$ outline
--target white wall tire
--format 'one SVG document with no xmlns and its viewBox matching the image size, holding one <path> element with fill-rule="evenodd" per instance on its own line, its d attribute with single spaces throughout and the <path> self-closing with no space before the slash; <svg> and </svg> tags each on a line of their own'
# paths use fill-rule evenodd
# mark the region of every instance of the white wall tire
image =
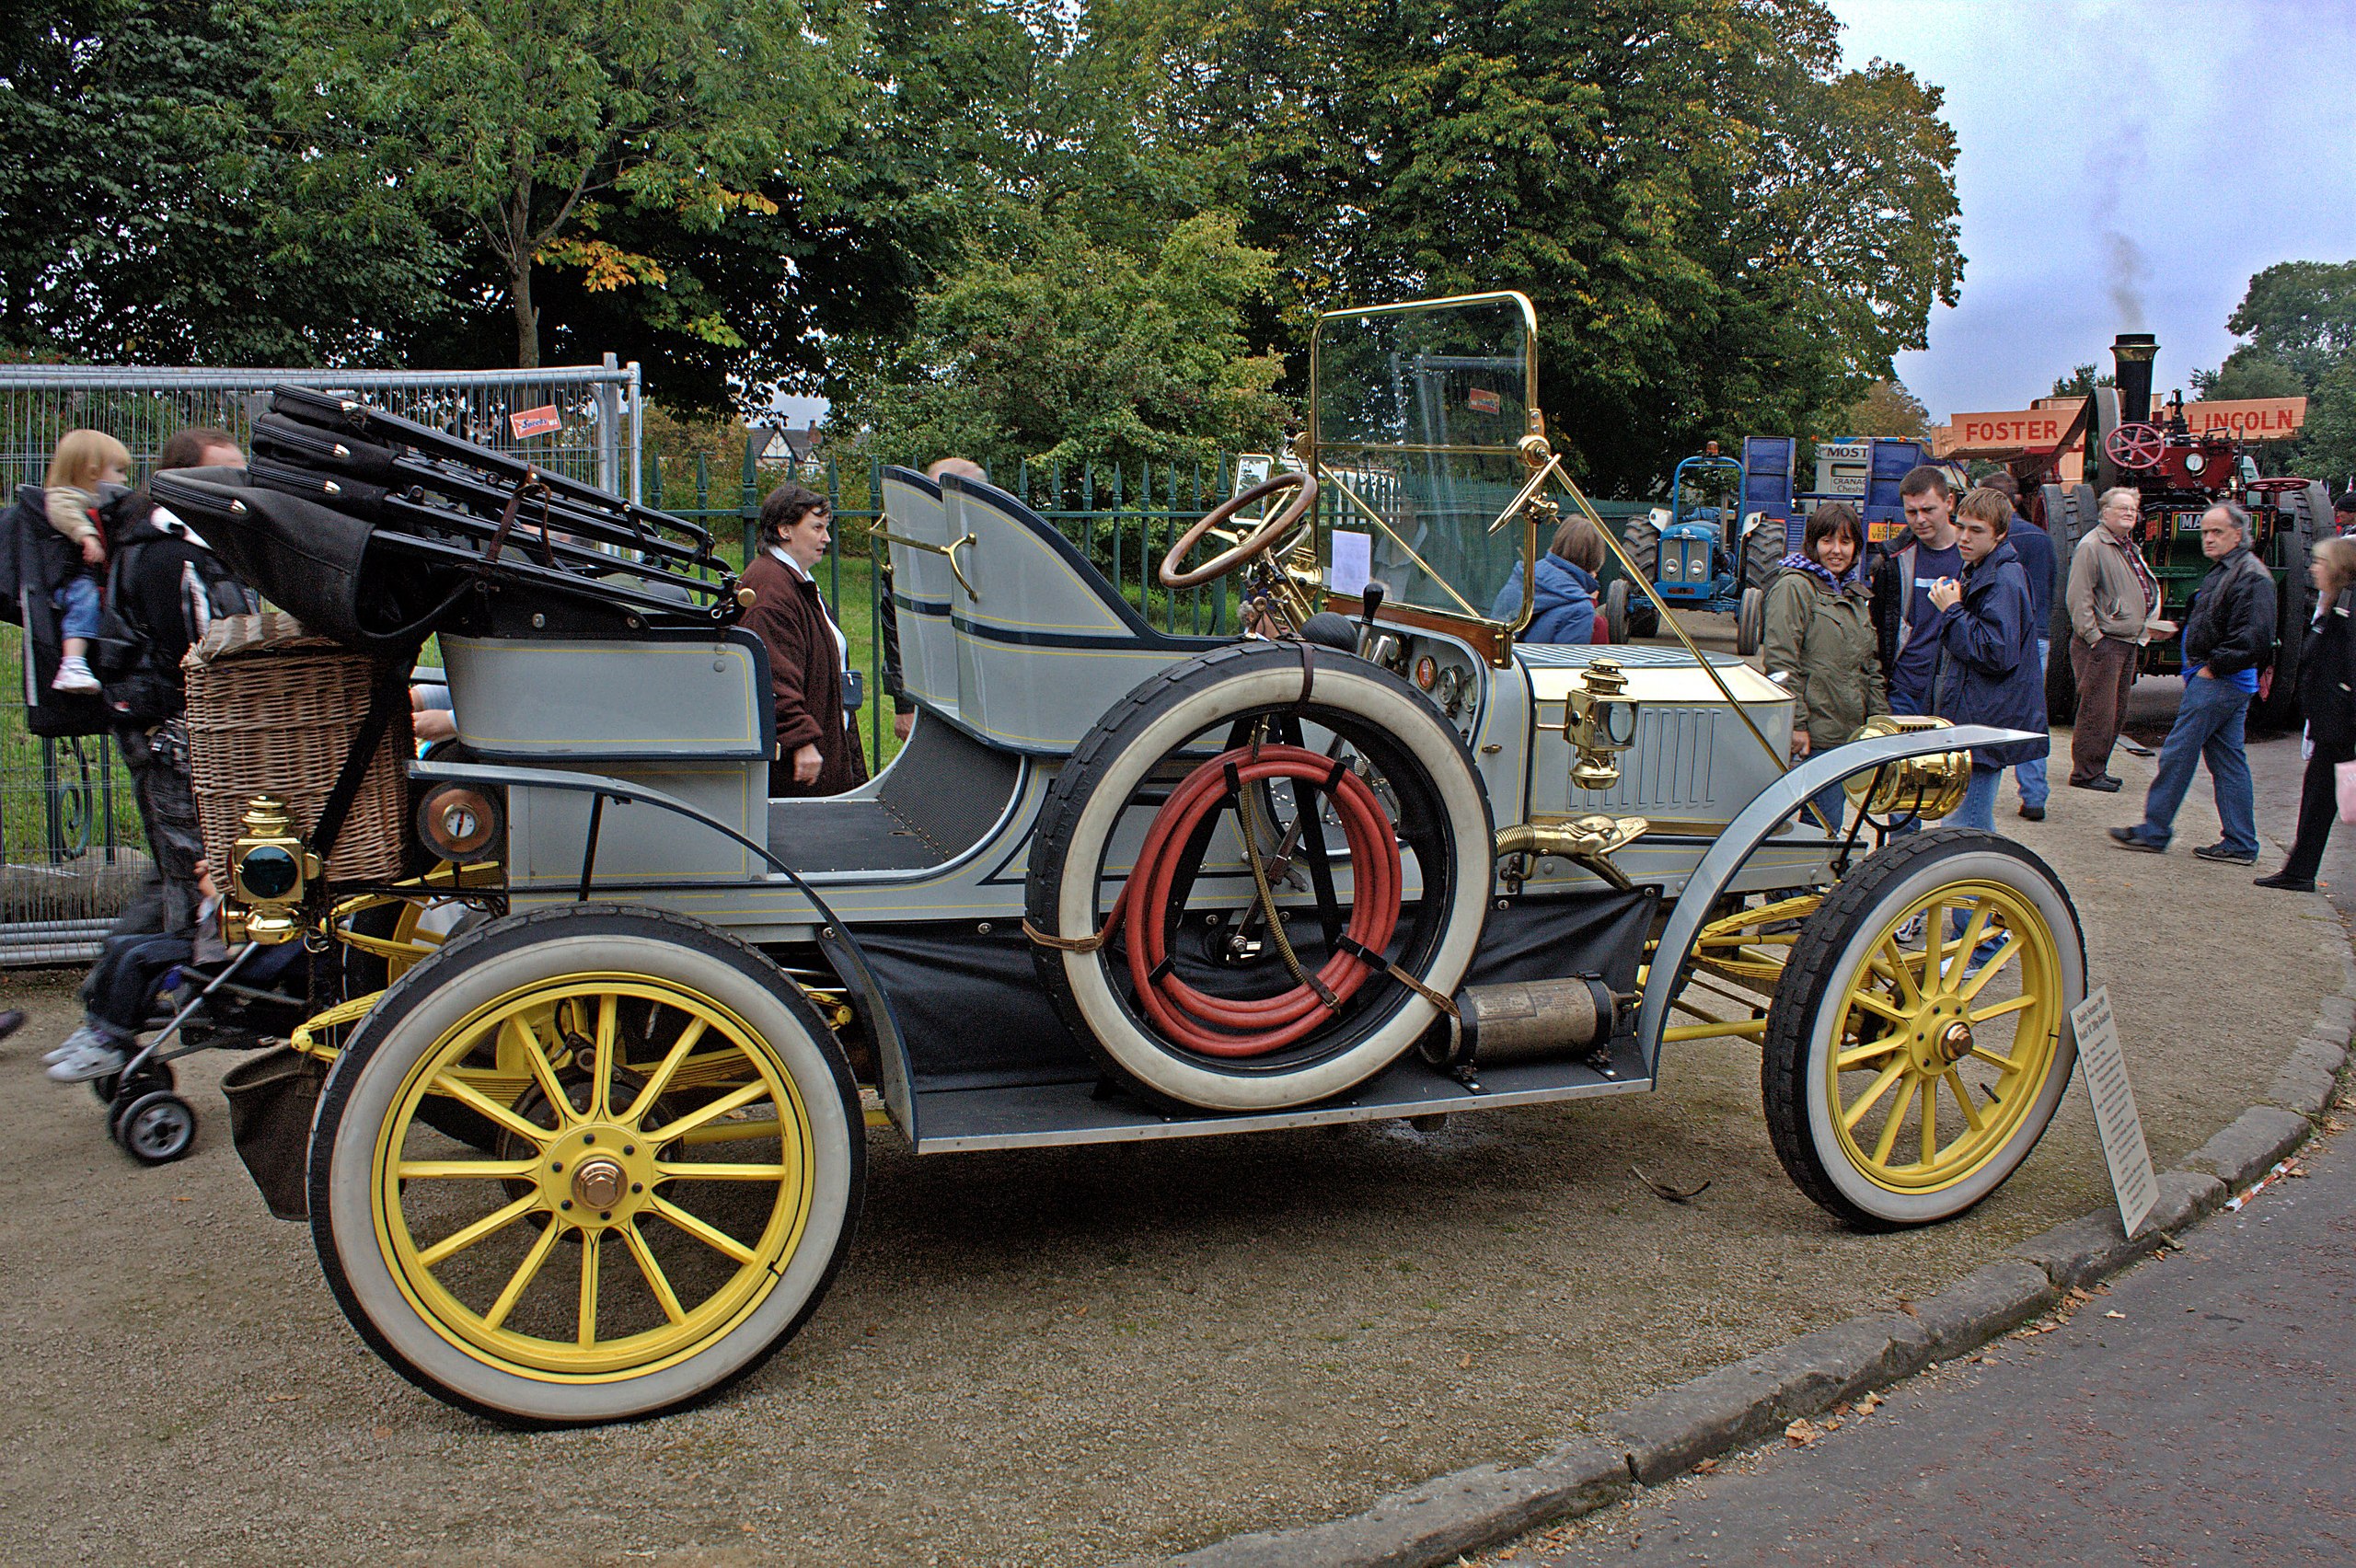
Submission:
<svg viewBox="0 0 2356 1568">
<path fill-rule="evenodd" d="M 1076 753 L 1044 806 L 1029 864 L 1028 917 L 1034 929 L 1068 938 L 1096 933 L 1106 916 L 1105 865 L 1117 826 L 1147 778 L 1181 746 L 1253 715 L 1294 712 L 1304 684 L 1300 645 L 1260 643 L 1221 650 L 1155 676 L 1108 714 Z M 1414 805 L 1423 847 L 1415 852 L 1426 894 L 1400 963 L 1442 997 L 1452 994 L 1471 963 L 1493 889 L 1493 828 L 1485 791 L 1461 739 L 1406 683 L 1363 660 L 1318 650 L 1311 702 L 1298 715 L 1311 725 L 1347 730 Z M 1219 1059 L 1186 1051 L 1161 1036 L 1138 1012 L 1111 949 L 1082 951 L 1036 950 L 1042 982 L 1067 1024 L 1115 1073 L 1166 1101 L 1222 1112 L 1267 1111 L 1311 1103 L 1342 1093 L 1389 1066 L 1411 1047 L 1438 1013 L 1426 998 L 1388 978 L 1369 983 L 1366 1003 L 1301 1050 L 1265 1061 Z"/>
<path fill-rule="evenodd" d="M 2018 844 L 1974 830 L 1943 829 L 1909 837 L 1872 857 L 1838 885 L 1803 926 L 1772 998 L 1761 1068 L 1769 1130 L 1779 1158 L 1797 1185 L 1829 1212 L 1861 1228 L 1889 1229 L 1934 1223 L 1967 1212 L 2008 1179 L 2040 1139 L 2068 1086 L 2075 1058 L 2067 1014 L 2085 995 L 2085 942 L 2068 894 L 2042 860 Z M 1962 938 L 1993 941 L 1976 961 Z M 1956 934 L 1941 910 L 1959 911 L 1966 930 Z M 1909 939 L 1909 919 L 1923 915 L 1922 937 Z"/>
<path fill-rule="evenodd" d="M 363 1337 L 401 1374 L 447 1402 L 514 1424 L 580 1424 L 645 1416 L 703 1399 L 760 1364 L 814 1311 L 854 1233 L 863 1180 L 863 1122 L 848 1066 L 818 1016 L 772 963 L 749 948 L 699 923 L 660 911 L 584 904 L 499 920 L 455 940 L 399 979 L 346 1043 L 321 1093 L 307 1174 L 315 1245 L 339 1304 Z M 540 1007 L 563 1032 L 542 1051 L 566 1107 L 480 1104 L 515 1140 L 502 1159 L 446 1137 L 416 1113 L 489 1031 L 549 1033 Z M 698 1145 L 730 1152 L 731 1164 L 699 1160 Z M 470 1241 L 465 1233 L 515 1211 Z M 599 1090 L 597 1062 L 616 1064 Z"/>
</svg>

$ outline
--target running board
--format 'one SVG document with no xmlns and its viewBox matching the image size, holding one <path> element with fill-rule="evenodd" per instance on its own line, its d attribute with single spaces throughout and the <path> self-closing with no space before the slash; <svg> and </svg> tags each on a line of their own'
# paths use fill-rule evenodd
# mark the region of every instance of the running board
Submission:
<svg viewBox="0 0 2356 1568">
<path fill-rule="evenodd" d="M 1268 1113 L 1163 1114 L 1126 1090 L 1102 1098 L 1090 1080 L 1003 1088 L 923 1090 L 914 1093 L 914 1150 L 922 1154 L 1214 1136 L 1475 1112 L 1649 1090 L 1654 1086 L 1631 1039 L 1617 1040 L 1609 1071 L 1578 1060 L 1516 1064 L 1482 1070 L 1472 1090 L 1431 1069 L 1412 1055 L 1344 1097 L 1314 1105 Z"/>
</svg>

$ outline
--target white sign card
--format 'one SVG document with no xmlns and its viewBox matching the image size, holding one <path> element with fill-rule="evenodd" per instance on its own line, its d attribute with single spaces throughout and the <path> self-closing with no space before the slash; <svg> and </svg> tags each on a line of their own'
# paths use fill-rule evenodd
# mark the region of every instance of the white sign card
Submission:
<svg viewBox="0 0 2356 1568">
<path fill-rule="evenodd" d="M 2125 1234 L 2132 1237 L 2157 1200 L 2156 1179 L 2130 1083 L 2106 986 L 2096 989 L 2070 1014 L 2076 1044 L 2080 1074 L 2090 1098 Z"/>
<path fill-rule="evenodd" d="M 1331 534 L 1331 563 L 1329 585 L 1334 593 L 1346 596 L 1362 594 L 1371 576 L 1371 535 L 1362 531 L 1334 530 Z"/>
</svg>

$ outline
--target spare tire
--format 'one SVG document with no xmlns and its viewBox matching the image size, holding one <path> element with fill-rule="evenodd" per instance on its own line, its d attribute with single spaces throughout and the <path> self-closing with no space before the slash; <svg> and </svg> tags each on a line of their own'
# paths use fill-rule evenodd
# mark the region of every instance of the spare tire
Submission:
<svg viewBox="0 0 2356 1568">
<path fill-rule="evenodd" d="M 1061 1020 L 1112 1073 L 1160 1101 L 1221 1112 L 1273 1111 L 1311 1103 L 1345 1092 L 1395 1062 L 1442 1012 L 1431 998 L 1455 993 L 1477 947 L 1494 881 L 1493 825 L 1484 786 L 1461 739 L 1406 682 L 1365 660 L 1289 642 L 1257 642 L 1213 651 L 1152 677 L 1110 711 L 1082 742 L 1045 800 L 1029 858 L 1026 912 L 1039 977 Z M 1309 760 L 1281 784 L 1312 828 L 1292 855 L 1317 893 L 1238 958 L 1224 917 L 1236 915 L 1238 936 L 1262 907 L 1242 845 L 1241 819 L 1253 818 L 1264 850 L 1287 828 L 1281 804 L 1245 772 L 1265 755 Z M 1383 859 L 1396 870 L 1392 924 L 1366 940 L 1357 895 L 1376 904 Z M 1300 1006 L 1284 1029 L 1257 1032 L 1228 1015 L 1260 1014 L 1322 986 L 1334 999 Z M 1161 890 L 1158 908 L 1131 909 L 1131 891 L 1150 888 Z M 1184 812 L 1222 796 L 1229 804 L 1188 820 Z M 1383 818 L 1361 833 L 1369 800 Z"/>
</svg>

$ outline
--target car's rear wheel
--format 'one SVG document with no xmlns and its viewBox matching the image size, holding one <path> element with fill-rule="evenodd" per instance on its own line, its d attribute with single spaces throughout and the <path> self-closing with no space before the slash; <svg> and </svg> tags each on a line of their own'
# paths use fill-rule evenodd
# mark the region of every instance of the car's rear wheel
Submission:
<svg viewBox="0 0 2356 1568">
<path fill-rule="evenodd" d="M 863 1179 L 863 1122 L 849 1073 L 829 1032 L 792 984 L 762 955 L 704 925 L 658 911 L 583 904 L 502 919 L 453 940 L 397 980 L 345 1044 L 323 1090 L 311 1144 L 308 1180 L 314 1241 L 339 1303 L 365 1341 L 407 1378 L 447 1401 L 510 1423 L 571 1425 L 642 1416 L 704 1398 L 759 1364 L 814 1310 L 849 1242 Z M 482 1093 L 463 1074 L 504 1046 L 525 1060 L 534 1088 L 509 1105 Z M 483 1151 L 436 1128 L 427 1106 L 452 1098 L 500 1130 L 501 1147 Z"/>
</svg>

